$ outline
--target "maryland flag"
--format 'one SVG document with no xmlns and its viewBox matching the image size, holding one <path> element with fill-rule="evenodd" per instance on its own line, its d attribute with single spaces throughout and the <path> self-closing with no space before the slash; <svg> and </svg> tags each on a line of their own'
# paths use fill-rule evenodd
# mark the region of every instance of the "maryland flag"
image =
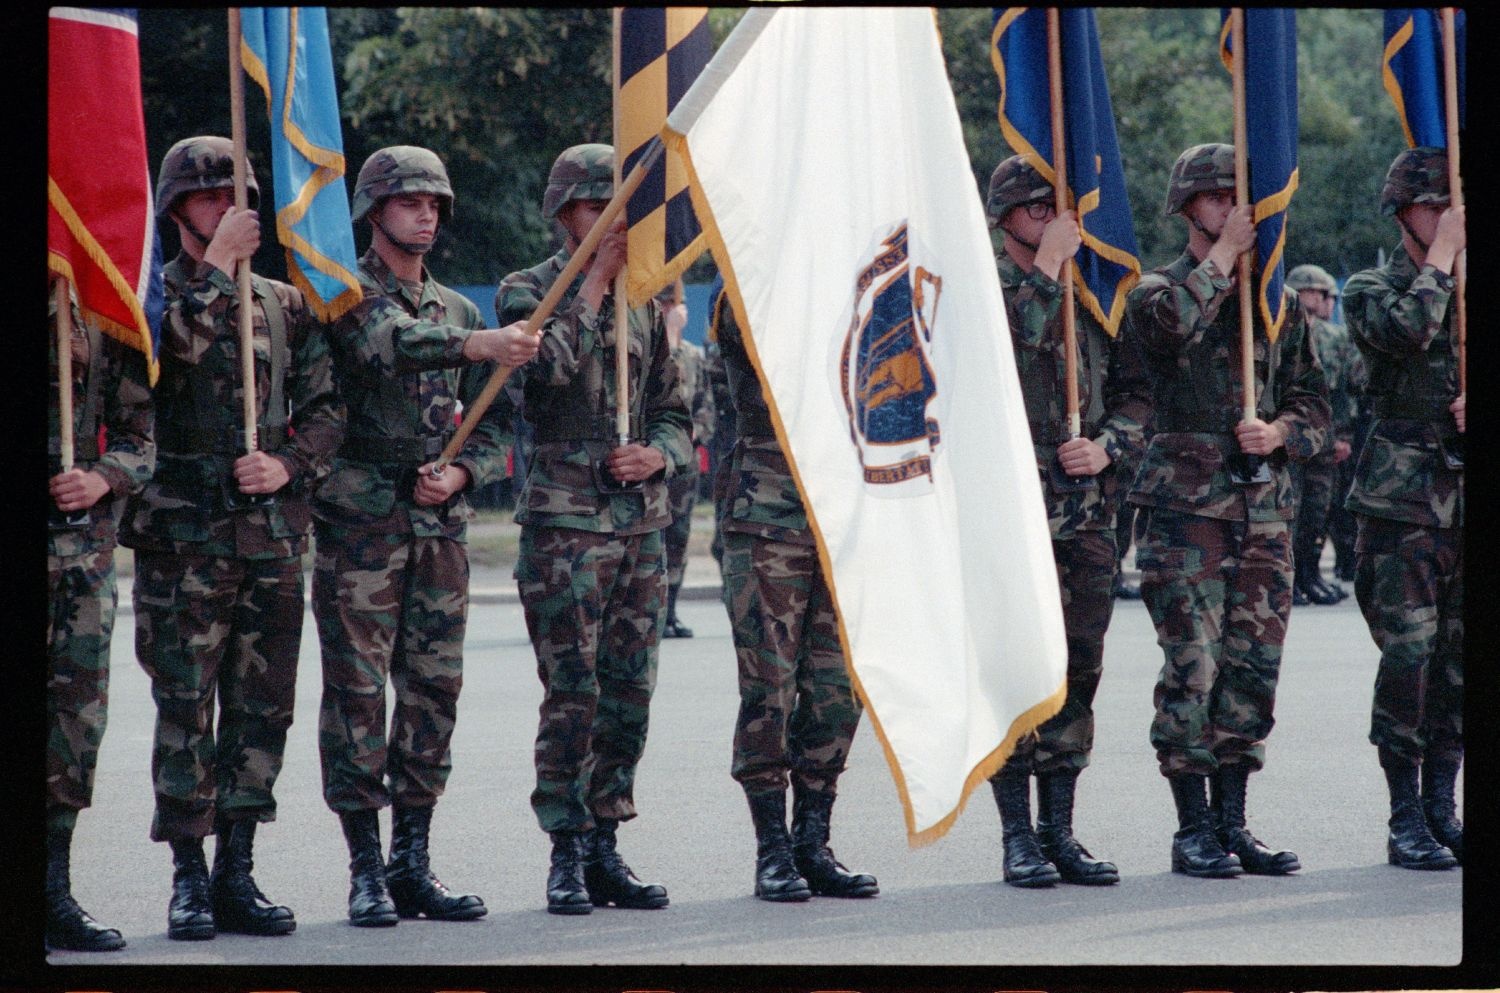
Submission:
<svg viewBox="0 0 1500 993">
<path fill-rule="evenodd" d="M 1244 8 L 1246 122 L 1248 142 L 1249 189 L 1257 231 L 1256 248 L 1260 273 L 1257 286 L 1258 308 L 1270 339 L 1275 341 L 1287 313 L 1283 290 L 1284 262 L 1287 210 L 1298 184 L 1297 151 L 1298 132 L 1295 11 L 1281 8 Z M 1220 35 L 1220 55 L 1225 67 L 1231 71 L 1237 54 L 1232 51 L 1229 13 L 1224 11 Z"/>
<path fill-rule="evenodd" d="M 48 16 L 48 268 L 74 285 L 82 313 L 107 333 L 145 354 L 151 385 L 159 374 L 157 355 L 164 300 L 160 246 L 155 221 L 141 97 L 137 20 L 134 10 L 52 7 Z"/>
<path fill-rule="evenodd" d="M 714 54 L 704 7 L 619 8 L 617 18 L 615 100 L 617 150 L 622 150 L 621 175 L 628 175 L 672 110 Z M 688 180 L 679 155 L 671 151 L 659 158 L 626 206 L 629 236 L 627 292 L 631 306 L 639 305 L 676 278 L 707 248 L 687 190 Z"/>
<path fill-rule="evenodd" d="M 1140 266 L 1107 82 L 1103 69 L 1094 14 L 1092 8 L 1063 8 L 1060 12 L 1063 104 L 1069 201 L 1077 209 L 1084 243 L 1072 262 L 1079 299 L 1108 333 L 1115 336 L 1124 313 L 1126 295 L 1139 279 Z M 1026 159 L 1049 182 L 1054 182 L 1046 8 L 1001 8 L 995 10 L 990 54 L 1000 85 L 999 124 L 1007 144 Z"/>
<path fill-rule="evenodd" d="M 270 123 L 278 241 L 285 247 L 289 274 L 321 321 L 331 322 L 362 300 L 349 206 L 343 179 L 346 170 L 325 8 L 241 8 L 241 57 L 247 74 L 266 92 Z"/>
<path fill-rule="evenodd" d="M 1382 64 L 1384 85 L 1394 104 L 1409 147 L 1448 147 L 1445 118 L 1442 26 L 1437 8 L 1393 9 L 1385 11 L 1384 48 Z M 1464 127 L 1465 111 L 1466 16 L 1463 9 L 1456 9 L 1454 18 L 1459 126 Z"/>
</svg>

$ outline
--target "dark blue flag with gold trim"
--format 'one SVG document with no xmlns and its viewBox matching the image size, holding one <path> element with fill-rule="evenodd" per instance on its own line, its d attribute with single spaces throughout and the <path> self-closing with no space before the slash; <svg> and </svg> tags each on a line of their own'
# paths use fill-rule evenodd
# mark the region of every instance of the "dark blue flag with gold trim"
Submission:
<svg viewBox="0 0 1500 993">
<path fill-rule="evenodd" d="M 1275 341 L 1287 313 L 1283 287 L 1287 211 L 1298 184 L 1297 150 L 1298 132 L 1295 11 L 1284 8 L 1244 8 L 1246 124 L 1250 198 L 1257 230 L 1256 248 L 1259 271 L 1256 288 L 1258 308 L 1270 338 Z M 1233 59 L 1228 11 L 1224 10 L 1220 35 L 1220 54 L 1226 68 L 1232 71 Z"/>
<path fill-rule="evenodd" d="M 1384 85 L 1394 104 L 1409 147 L 1447 147 L 1442 38 L 1442 28 L 1438 10 L 1431 8 L 1386 9 L 1384 16 L 1384 47 L 1382 65 Z M 1461 129 L 1465 118 L 1466 15 L 1462 9 L 1457 9 L 1454 17 L 1458 115 Z"/>
<path fill-rule="evenodd" d="M 1117 333 L 1128 291 L 1139 280 L 1140 266 L 1107 82 L 1102 64 L 1093 9 L 1065 8 L 1059 12 L 1068 195 L 1079 216 L 1084 241 L 1075 259 L 1075 288 L 1082 303 L 1111 335 Z M 993 21 L 991 57 L 1000 85 L 999 121 L 1003 136 L 1015 153 L 1024 156 L 1048 182 L 1054 182 L 1046 8 L 995 8 Z"/>
<path fill-rule="evenodd" d="M 705 7 L 620 8 L 616 85 L 616 150 L 623 150 L 621 176 L 627 176 L 652 139 L 658 136 L 668 115 L 714 54 Z M 707 245 L 689 199 L 687 172 L 676 152 L 669 151 L 658 159 L 626 206 L 629 239 L 627 295 L 632 305 L 639 305 L 677 277 L 702 254 Z"/>
</svg>

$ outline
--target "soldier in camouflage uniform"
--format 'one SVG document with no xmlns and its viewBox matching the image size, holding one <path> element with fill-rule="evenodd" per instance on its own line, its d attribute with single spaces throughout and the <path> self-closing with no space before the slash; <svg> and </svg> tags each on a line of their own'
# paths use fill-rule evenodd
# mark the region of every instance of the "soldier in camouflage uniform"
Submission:
<svg viewBox="0 0 1500 993">
<path fill-rule="evenodd" d="M 74 463 L 67 472 L 60 471 L 57 335 L 48 335 L 51 382 L 49 413 L 50 475 L 47 488 L 56 510 L 48 524 L 48 642 L 46 790 L 46 943 L 49 948 L 86 951 L 112 951 L 126 946 L 119 930 L 98 924 L 70 895 L 70 844 L 79 811 L 90 806 L 97 758 L 107 719 L 110 644 L 117 601 L 114 560 L 117 528 L 128 495 L 145 483 L 154 468 L 153 413 L 143 354 L 81 319 L 75 299 L 72 304 L 71 368 L 72 372 Z M 49 294 L 49 326 L 56 322 L 55 295 Z M 99 450 L 99 426 L 107 428 L 106 448 Z"/>
<path fill-rule="evenodd" d="M 722 578 L 723 552 L 722 519 L 728 491 L 728 464 L 737 439 L 732 399 L 729 392 L 727 375 L 716 331 L 718 324 L 717 308 L 726 305 L 722 290 L 722 278 L 716 275 L 711 294 L 713 311 L 709 314 L 709 326 L 704 349 L 704 372 L 710 394 L 710 405 L 714 414 L 714 427 L 707 446 L 708 454 L 709 492 L 714 505 L 714 530 L 710 548 Z"/>
<path fill-rule="evenodd" d="M 472 513 L 463 493 L 503 477 L 509 440 L 506 414 L 491 408 L 453 462 L 434 474 L 435 465 L 452 433 L 457 402 L 470 408 L 500 360 L 516 366 L 535 353 L 535 340 L 518 328 L 484 329 L 476 305 L 434 280 L 423 264 L 441 225 L 452 217 L 454 195 L 442 161 L 426 148 L 394 145 L 368 157 L 357 178 L 351 218 L 371 222 L 371 246 L 359 262 L 363 300 L 329 329 L 337 378 L 349 411 L 348 432 L 314 501 L 316 546 L 312 604 L 322 649 L 323 690 L 319 734 L 325 801 L 340 818 L 351 856 L 350 922 L 356 926 L 393 926 L 399 917 L 470 921 L 487 913 L 479 896 L 452 894 L 431 871 L 428 850 L 431 816 L 451 770 L 450 744 L 461 686 L 468 580 L 466 525 Z M 393 806 L 390 864 L 383 863 L 377 811 Z M 397 696 L 387 735 L 386 681 Z"/>
<path fill-rule="evenodd" d="M 530 799 L 541 827 L 553 840 L 547 887 L 548 911 L 581 915 L 598 906 L 657 909 L 669 903 L 665 887 L 640 883 L 616 849 L 616 827 L 636 815 L 632 792 L 636 767 L 644 748 L 666 595 L 665 557 L 661 530 L 671 521 L 667 482 L 689 468 L 691 423 L 679 391 L 660 307 L 653 301 L 628 311 L 628 383 L 617 384 L 614 279 L 626 259 L 623 216 L 600 243 L 592 259 L 542 328 L 541 353 L 511 380 L 525 418 L 534 429 L 536 445 L 515 518 L 522 525 L 516 577 L 544 691 L 535 754 L 537 785 Z M 613 149 L 588 143 L 564 150 L 550 171 L 542 209 L 567 232 L 563 249 L 535 267 L 508 275 L 497 289 L 495 308 L 502 320 L 524 320 L 534 312 L 613 195 Z M 629 397 L 629 441 L 616 445 L 616 395 L 623 388 Z"/>
<path fill-rule="evenodd" d="M 668 574 L 667 612 L 662 637 L 667 638 L 690 638 L 694 633 L 677 617 L 676 604 L 685 573 L 686 556 L 699 482 L 697 446 L 710 444 L 715 421 L 703 350 L 693 343 L 682 338 L 682 331 L 687 319 L 686 304 L 681 298 L 682 290 L 680 281 L 667 292 L 673 294 L 662 302 L 673 362 L 678 372 L 681 397 L 692 418 L 693 457 L 684 471 L 672 477 L 668 484 L 668 495 L 673 517 L 664 534 Z"/>
<path fill-rule="evenodd" d="M 847 872 L 828 847 L 836 790 L 862 711 L 852 689 L 838 633 L 837 618 L 807 516 L 727 295 L 719 282 L 712 311 L 732 402 L 723 415 L 733 418 L 737 441 L 724 470 L 725 503 L 720 522 L 723 538 L 723 595 L 736 648 L 740 702 L 734 737 L 731 773 L 746 793 L 757 840 L 755 896 L 772 902 L 801 902 L 814 895 L 853 898 L 877 896 L 878 882 L 871 874 Z M 793 796 L 791 835 L 787 834 L 786 791 L 790 780 Z"/>
<path fill-rule="evenodd" d="M 218 931 L 284 935 L 296 927 L 291 909 L 268 902 L 250 876 L 255 826 L 276 817 L 273 792 L 293 711 L 294 687 L 304 609 L 302 561 L 310 519 L 306 491 L 324 473 L 342 435 L 344 411 L 335 391 L 326 338 L 299 289 L 254 276 L 252 292 L 257 451 L 243 437 L 239 333 L 241 300 L 234 271 L 251 258 L 260 241 L 256 185 L 249 175 L 249 210 L 233 207 L 233 148 L 224 137 L 196 137 L 177 142 L 164 158 L 157 188 L 157 215 L 177 222 L 183 250 L 165 269 L 166 301 L 156 402 L 157 467 L 153 479 L 131 503 L 120 540 L 137 551 L 133 596 L 138 660 L 151 679 L 157 719 L 152 765 L 157 805 L 150 836 L 171 844 L 176 869 L 167 927 L 170 939 L 209 939 Z M 204 861 L 203 838 L 211 831 L 218 836 L 211 880 Z"/>
<path fill-rule="evenodd" d="M 1072 834 L 1072 814 L 1078 776 L 1089 762 L 1094 735 L 1092 703 L 1102 674 L 1103 643 L 1113 606 L 1117 464 L 1144 447 L 1144 422 L 1150 415 L 1147 376 L 1138 350 L 1130 340 L 1111 337 L 1082 306 L 1076 310 L 1076 352 L 1081 434 L 1071 438 L 1066 408 L 1061 271 L 1081 246 L 1081 233 L 1075 213 L 1056 214 L 1054 188 L 1019 154 L 1001 162 L 992 174 L 987 202 L 988 223 L 1005 237 L 997 264 L 1049 522 L 1068 639 L 1068 688 L 1063 710 L 1017 744 L 1014 753 L 990 780 L 1003 825 L 1003 880 L 1027 888 L 1051 886 L 1059 880 L 1084 885 L 1117 884 L 1119 873 L 1111 862 L 1094 859 Z M 1031 776 L 1037 780 L 1038 814 L 1035 831 L 1030 816 Z"/>
<path fill-rule="evenodd" d="M 1349 458 L 1356 412 L 1355 395 L 1363 367 L 1356 349 L 1344 328 L 1328 322 L 1339 294 L 1334 278 L 1318 265 L 1304 264 L 1290 270 L 1285 285 L 1295 292 L 1308 315 L 1313 347 L 1328 383 L 1333 443 L 1305 463 L 1290 464 L 1299 498 L 1297 514 L 1293 524 L 1294 568 L 1294 605 L 1339 603 L 1349 595 L 1340 585 L 1323 581 L 1319 565 L 1340 468 Z"/>
<path fill-rule="evenodd" d="M 1286 460 L 1308 458 L 1323 446 L 1330 417 L 1325 388 L 1300 307 L 1291 298 L 1277 339 L 1271 342 L 1257 310 L 1254 316 L 1254 417 L 1243 421 L 1237 259 L 1254 245 L 1255 229 L 1249 204 L 1235 205 L 1232 145 L 1206 144 L 1186 149 L 1171 170 L 1165 212 L 1182 215 L 1190 228 L 1187 249 L 1174 263 L 1144 275 L 1127 299 L 1127 316 L 1145 354 L 1153 382 L 1153 434 L 1129 496 L 1148 516 L 1137 552 L 1143 594 L 1166 655 L 1157 685 L 1151 739 L 1176 803 L 1179 825 L 1172 844 L 1172 870 L 1196 876 L 1280 875 L 1300 868 L 1293 852 L 1268 850 L 1246 828 L 1245 803 L 1248 774 L 1262 768 L 1291 599 L 1292 564 L 1289 525 L 1294 506 Z M 1264 458 L 1270 481 L 1237 483 L 1230 472 L 1242 453 Z"/>
<path fill-rule="evenodd" d="M 1450 204 L 1446 153 L 1440 148 L 1415 148 L 1402 152 L 1390 166 L 1381 194 L 1382 213 L 1395 216 L 1403 237 L 1387 265 L 1355 274 L 1345 285 L 1345 311 L 1350 331 L 1367 364 L 1375 421 L 1358 462 L 1347 506 L 1358 518 L 1355 594 L 1381 655 L 1375 684 L 1370 741 L 1377 746 L 1390 791 L 1389 863 L 1412 869 L 1446 869 L 1462 861 L 1463 831 L 1456 814 L 1455 786 L 1463 755 L 1463 471 L 1464 395 L 1459 392 L 1453 266 L 1466 244 L 1465 209 Z"/>
</svg>

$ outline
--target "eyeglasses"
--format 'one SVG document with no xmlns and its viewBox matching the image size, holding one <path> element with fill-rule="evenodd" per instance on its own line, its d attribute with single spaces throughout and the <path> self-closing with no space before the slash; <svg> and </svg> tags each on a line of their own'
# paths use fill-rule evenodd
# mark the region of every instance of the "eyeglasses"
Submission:
<svg viewBox="0 0 1500 993">
<path fill-rule="evenodd" d="M 1025 207 L 1028 217 L 1033 220 L 1041 221 L 1055 215 L 1055 204 L 1050 201 L 1043 200 L 1027 203 Z"/>
</svg>

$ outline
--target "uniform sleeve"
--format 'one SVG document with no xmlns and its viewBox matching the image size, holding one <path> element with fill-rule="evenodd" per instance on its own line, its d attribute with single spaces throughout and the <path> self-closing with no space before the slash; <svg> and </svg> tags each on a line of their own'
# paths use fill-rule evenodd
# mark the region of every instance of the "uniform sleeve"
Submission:
<svg viewBox="0 0 1500 993">
<path fill-rule="evenodd" d="M 1151 386 L 1148 371 L 1135 334 L 1128 320 L 1122 320 L 1119 334 L 1108 342 L 1109 363 L 1104 395 L 1106 417 L 1096 440 L 1106 451 L 1114 464 L 1139 461 L 1147 444 L 1146 433 L 1152 415 Z"/>
<path fill-rule="evenodd" d="M 198 262 L 178 294 L 168 293 L 163 317 L 160 347 L 162 352 L 189 365 L 196 365 L 218 337 L 226 321 L 229 308 L 238 298 L 238 286 L 231 276 L 207 262 Z"/>
<path fill-rule="evenodd" d="M 692 424 L 686 405 L 682 401 L 676 364 L 672 360 L 660 308 L 651 301 L 652 326 L 650 339 L 654 347 L 649 357 L 650 365 L 644 380 L 642 410 L 647 444 L 663 452 L 667 462 L 665 476 L 669 478 L 686 469 L 694 455 L 691 438 Z"/>
<path fill-rule="evenodd" d="M 713 391 L 709 384 L 706 355 L 695 363 L 694 388 L 694 401 L 692 406 L 691 415 L 694 426 L 694 444 L 707 447 L 712 440 L 716 427 L 716 414 Z"/>
<path fill-rule="evenodd" d="M 1147 354 L 1172 355 L 1201 337 L 1213 322 L 1230 291 L 1230 279 L 1213 262 L 1205 259 L 1180 283 L 1160 271 L 1146 274 L 1127 296 L 1127 310 L 1137 332 L 1140 346 Z"/>
<path fill-rule="evenodd" d="M 591 334 L 604 334 L 608 329 L 602 324 L 605 314 L 591 309 L 578 299 L 576 290 L 570 292 L 541 326 L 541 340 L 537 355 L 520 370 L 521 380 L 535 380 L 551 385 L 562 385 L 570 381 L 578 371 L 581 355 Z M 498 287 L 494 306 L 501 326 L 529 319 L 539 306 L 549 287 L 541 285 L 533 272 L 512 273 Z"/>
<path fill-rule="evenodd" d="M 1315 358 L 1305 313 L 1300 306 L 1292 306 L 1279 336 L 1280 363 L 1277 372 L 1279 392 L 1274 423 L 1280 423 L 1287 431 L 1285 446 L 1290 459 L 1306 460 L 1328 446 L 1331 417 L 1327 386 L 1322 369 Z"/>
<path fill-rule="evenodd" d="M 1051 350 L 1055 342 L 1047 331 L 1054 326 L 1060 328 L 1059 320 L 1062 298 L 1062 284 L 1034 268 L 1013 287 L 1006 287 L 1005 300 L 1008 322 L 1015 347 L 1033 351 Z"/>
<path fill-rule="evenodd" d="M 343 440 L 347 413 L 335 385 L 332 356 L 325 326 L 306 305 L 300 292 L 294 287 L 279 284 L 275 288 L 289 321 L 288 337 L 292 353 L 291 367 L 287 370 L 285 391 L 291 406 L 290 424 L 293 436 L 273 454 L 287 464 L 292 483 L 311 484 L 328 473 L 334 456 Z"/>
<path fill-rule="evenodd" d="M 413 317 L 395 300 L 367 286 L 364 300 L 332 326 L 330 333 L 341 348 L 347 351 L 355 367 L 367 370 L 373 378 L 399 375 L 410 372 L 448 369 L 464 365 L 468 361 L 462 353 L 473 329 L 444 323 L 437 323 Z"/>
<path fill-rule="evenodd" d="M 1352 276 L 1345 285 L 1344 312 L 1350 334 L 1360 349 L 1388 354 L 1397 357 L 1413 355 L 1424 351 L 1441 331 L 1454 287 L 1453 277 L 1425 264 L 1405 292 L 1399 291 L 1376 272 L 1366 271 Z"/>
<path fill-rule="evenodd" d="M 93 468 L 107 481 L 113 498 L 121 499 L 138 489 L 151 477 L 155 467 L 154 413 L 144 354 L 109 337 L 101 336 L 108 371 L 104 384 L 103 417 L 106 428 L 106 448 Z"/>
<path fill-rule="evenodd" d="M 502 388 L 481 415 L 479 422 L 466 440 L 454 463 L 466 469 L 469 474 L 471 488 L 477 489 L 504 478 L 508 452 L 514 440 L 511 390 Z M 499 369 L 498 363 L 487 361 L 465 365 L 461 372 L 458 392 L 465 414 L 476 407 L 481 393 Z M 463 315 L 465 326 L 475 328 L 482 326 L 482 318 L 477 309 L 470 304 Z"/>
</svg>

